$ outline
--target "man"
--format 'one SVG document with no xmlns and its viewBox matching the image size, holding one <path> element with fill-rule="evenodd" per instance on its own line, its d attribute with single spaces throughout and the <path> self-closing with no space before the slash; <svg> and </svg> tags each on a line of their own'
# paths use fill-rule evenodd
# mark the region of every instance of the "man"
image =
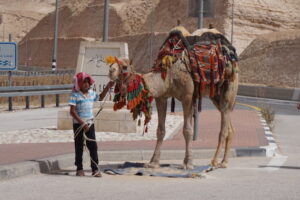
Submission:
<svg viewBox="0 0 300 200">
<path fill-rule="evenodd" d="M 89 151 L 91 159 L 92 176 L 97 177 L 102 177 L 100 170 L 99 172 L 98 163 L 97 144 L 95 140 L 95 129 L 93 121 L 93 103 L 98 100 L 102 100 L 105 96 L 109 89 L 109 88 L 113 86 L 114 82 L 109 82 L 107 86 L 100 95 L 100 99 L 99 99 L 99 95 L 94 92 L 91 88 L 94 82 L 94 81 L 90 75 L 84 72 L 79 72 L 74 77 L 74 86 L 73 91 L 70 97 L 69 103 L 70 107 L 70 114 L 73 118 L 73 126 L 75 145 L 75 164 L 77 168 L 76 176 L 85 176 L 83 169 L 82 160 L 84 140 L 84 135 L 94 141 L 86 141 L 86 145 Z"/>
</svg>

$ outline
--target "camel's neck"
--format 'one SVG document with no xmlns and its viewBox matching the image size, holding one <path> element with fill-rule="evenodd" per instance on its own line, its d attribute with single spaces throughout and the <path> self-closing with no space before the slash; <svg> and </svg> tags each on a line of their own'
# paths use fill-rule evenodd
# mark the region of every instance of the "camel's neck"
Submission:
<svg viewBox="0 0 300 200">
<path fill-rule="evenodd" d="M 145 80 L 146 85 L 148 88 L 151 96 L 152 96 L 155 98 L 161 96 L 167 92 L 168 88 L 168 80 L 163 80 L 161 76 L 161 73 L 149 72 L 151 73 L 144 74 L 143 76 L 144 82 Z"/>
</svg>

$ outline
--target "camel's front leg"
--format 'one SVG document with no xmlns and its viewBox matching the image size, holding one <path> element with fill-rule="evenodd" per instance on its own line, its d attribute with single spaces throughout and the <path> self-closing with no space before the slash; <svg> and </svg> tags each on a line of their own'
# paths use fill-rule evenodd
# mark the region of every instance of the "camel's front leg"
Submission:
<svg viewBox="0 0 300 200">
<path fill-rule="evenodd" d="M 186 147 L 185 156 L 183 164 L 183 168 L 186 169 L 191 169 L 193 168 L 192 159 L 192 155 L 191 144 L 193 131 L 192 126 L 192 114 L 193 110 L 192 103 L 192 97 L 189 98 L 188 95 L 182 102 L 183 109 L 184 113 L 184 119 L 183 134 L 185 139 Z"/>
<path fill-rule="evenodd" d="M 154 168 L 158 168 L 159 167 L 160 155 L 160 150 L 165 134 L 165 124 L 167 105 L 167 100 L 168 99 L 160 97 L 162 98 L 155 98 L 157 110 L 158 116 L 157 138 L 157 141 L 154 153 L 149 164 L 146 165 L 146 167 Z"/>
</svg>

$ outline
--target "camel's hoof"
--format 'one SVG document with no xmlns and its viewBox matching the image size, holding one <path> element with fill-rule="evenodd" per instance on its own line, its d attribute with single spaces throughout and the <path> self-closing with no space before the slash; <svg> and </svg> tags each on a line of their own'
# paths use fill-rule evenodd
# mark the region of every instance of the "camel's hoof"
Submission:
<svg viewBox="0 0 300 200">
<path fill-rule="evenodd" d="M 227 168 L 227 162 L 223 162 L 217 165 L 219 166 L 217 167 L 222 168 Z"/>
<path fill-rule="evenodd" d="M 147 163 L 143 166 L 146 168 L 159 168 L 160 167 L 159 163 L 149 162 L 151 163 Z"/>
<path fill-rule="evenodd" d="M 183 169 L 185 170 L 189 170 L 194 169 L 194 168 L 193 164 L 183 164 Z"/>
<path fill-rule="evenodd" d="M 217 161 L 216 160 L 212 160 L 211 162 L 211 166 L 215 168 L 218 168 L 219 165 Z"/>
</svg>

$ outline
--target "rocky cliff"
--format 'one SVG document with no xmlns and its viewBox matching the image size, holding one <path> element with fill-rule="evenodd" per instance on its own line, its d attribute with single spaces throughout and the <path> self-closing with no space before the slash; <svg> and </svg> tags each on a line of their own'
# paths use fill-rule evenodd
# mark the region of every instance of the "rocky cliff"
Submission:
<svg viewBox="0 0 300 200">
<path fill-rule="evenodd" d="M 300 0 L 234 0 L 234 32 L 233 30 L 234 41 L 233 43 L 237 48 L 238 53 L 241 53 L 251 42 L 254 39 L 261 34 L 269 33 L 279 31 L 283 31 L 300 29 Z M 225 27 L 225 33 L 227 36 L 231 36 L 231 8 L 232 4 L 228 3 L 225 17 L 224 21 Z"/>
<path fill-rule="evenodd" d="M 252 83 L 264 85 L 268 86 L 283 87 L 296 87 L 300 88 L 300 30 L 296 31 L 287 31 L 272 33 L 264 34 L 257 37 L 243 52 L 240 57 L 241 61 L 239 63 L 241 71 L 241 82 L 248 83 Z"/>
<path fill-rule="evenodd" d="M 0 40 L 4 41 L 8 41 L 9 34 L 11 34 L 13 41 L 17 42 L 24 38 L 24 37 L 31 29 L 37 25 L 40 20 L 54 10 L 54 4 L 55 0 L 8 0 L 0 0 Z"/>
<path fill-rule="evenodd" d="M 177 20 L 191 32 L 195 30 L 197 20 L 187 15 L 188 12 L 189 0 L 110 0 L 110 27 L 109 32 L 110 40 L 115 41 L 124 41 L 129 43 L 129 55 L 138 66 L 147 66 L 151 65 L 151 58 L 154 60 L 157 51 L 163 40 L 161 38 L 172 28 L 177 25 Z M 255 38 L 262 34 L 273 33 L 279 31 L 294 31 L 300 28 L 300 0 L 234 0 L 234 5 L 232 5 L 233 0 L 215 0 L 213 9 L 215 14 L 213 18 L 205 18 L 204 23 L 206 28 L 209 23 L 213 23 L 215 27 L 225 34 L 230 41 L 232 30 L 232 13 L 233 15 L 233 43 L 241 57 L 242 61 L 246 58 L 242 52 Z M 58 66 L 65 68 L 74 68 L 76 64 L 78 48 L 80 40 L 99 40 L 102 38 L 103 10 L 103 0 L 61 0 L 60 12 L 59 35 Z M 41 19 L 30 31 L 19 44 L 20 48 L 20 63 L 23 64 L 30 59 L 31 65 L 50 67 L 53 38 L 53 13 L 50 13 Z M 53 1 L 48 0 L 31 0 L 37 4 L 35 5 L 48 3 L 48 8 L 53 10 Z M 243 75 L 243 81 L 255 81 Z M 247 65 L 247 67 L 242 66 L 242 70 L 246 71 L 252 67 Z M 287 37 L 285 40 L 287 45 L 292 44 Z M 141 71 L 145 71 L 147 67 L 138 67 Z M 261 42 L 261 40 L 255 40 L 255 44 Z M 138 54 L 143 51 L 143 56 Z"/>
</svg>

